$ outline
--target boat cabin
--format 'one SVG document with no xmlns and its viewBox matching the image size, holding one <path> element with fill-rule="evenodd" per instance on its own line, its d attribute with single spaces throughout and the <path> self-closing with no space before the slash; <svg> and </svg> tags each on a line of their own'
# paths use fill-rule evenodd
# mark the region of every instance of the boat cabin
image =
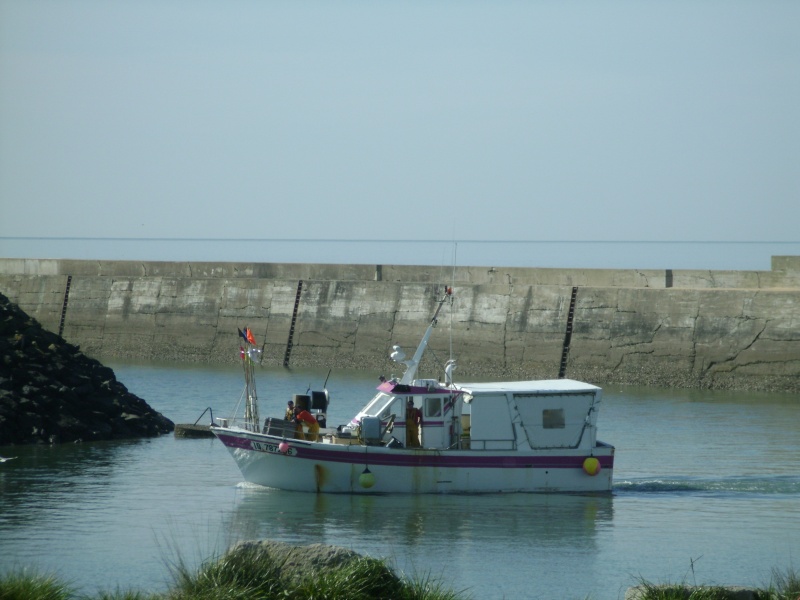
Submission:
<svg viewBox="0 0 800 600">
<path fill-rule="evenodd" d="M 351 444 L 345 439 L 356 438 L 369 445 L 431 449 L 508 450 L 583 448 L 589 450 L 595 445 L 597 410 L 601 397 L 601 389 L 586 383 L 563 379 L 557 380 L 462 384 L 446 386 L 435 380 L 414 380 L 410 385 L 389 381 L 380 384 L 376 395 L 359 414 L 330 441 Z"/>
</svg>

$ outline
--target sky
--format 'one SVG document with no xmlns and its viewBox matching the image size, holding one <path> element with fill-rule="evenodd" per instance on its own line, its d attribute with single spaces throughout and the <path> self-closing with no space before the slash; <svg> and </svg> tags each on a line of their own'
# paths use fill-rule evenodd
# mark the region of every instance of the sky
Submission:
<svg viewBox="0 0 800 600">
<path fill-rule="evenodd" d="M 75 258 L 75 238 L 104 258 L 229 259 L 214 243 L 170 244 L 166 240 L 256 240 L 294 252 L 307 240 L 323 240 L 302 261 L 376 262 L 359 240 L 388 240 L 385 253 L 427 264 L 424 241 L 473 242 L 790 242 L 777 252 L 800 250 L 800 1 L 628 1 L 434 1 L 0 0 L 0 256 Z M 249 260 L 269 260 L 258 244 L 245 248 Z M 675 246 L 666 244 L 654 262 L 668 264 Z M 96 238 L 145 241 L 117 246 L 92 242 Z"/>
</svg>

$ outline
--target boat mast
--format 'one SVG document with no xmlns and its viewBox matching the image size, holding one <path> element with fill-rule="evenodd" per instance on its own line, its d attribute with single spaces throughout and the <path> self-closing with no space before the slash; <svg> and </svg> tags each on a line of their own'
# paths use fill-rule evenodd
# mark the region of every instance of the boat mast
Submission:
<svg viewBox="0 0 800 600">
<path fill-rule="evenodd" d="M 241 337 L 243 337 L 245 345 L 240 352 L 243 363 L 243 367 L 245 379 L 245 392 L 246 396 L 245 409 L 245 422 L 246 428 L 252 431 L 258 432 L 260 428 L 260 421 L 258 409 L 258 403 L 255 377 L 254 372 L 256 363 L 259 359 L 261 352 L 255 345 L 255 341 L 249 329 L 245 329 L 245 333 L 240 332 Z"/>
<path fill-rule="evenodd" d="M 420 362 L 426 348 L 434 327 L 436 326 L 439 313 L 444 303 L 452 297 L 452 287 L 445 287 L 445 291 L 442 297 L 438 302 L 438 305 L 429 325 L 420 343 L 417 348 L 413 357 L 409 360 L 403 362 L 407 365 L 407 369 L 399 383 L 402 384 L 409 384 L 413 382 Z"/>
</svg>

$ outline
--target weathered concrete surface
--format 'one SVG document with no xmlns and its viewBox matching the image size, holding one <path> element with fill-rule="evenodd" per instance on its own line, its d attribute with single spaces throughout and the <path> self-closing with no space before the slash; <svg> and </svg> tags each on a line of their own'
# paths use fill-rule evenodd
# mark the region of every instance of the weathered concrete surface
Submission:
<svg viewBox="0 0 800 600">
<path fill-rule="evenodd" d="M 587 269 L 524 268 L 514 267 L 458 267 L 454 269 L 430 266 L 384 265 L 341 265 L 290 263 L 226 263 L 135 261 L 99 261 L 64 259 L 0 259 L 0 276 L 25 275 L 43 276 L 66 275 L 78 276 L 200 278 L 296 280 L 383 281 L 429 283 L 582 286 L 604 287 L 695 288 L 800 288 L 800 256 L 774 256 L 771 271 Z"/>
<path fill-rule="evenodd" d="M 749 389 L 800 390 L 800 257 L 774 257 L 771 272 L 657 271 L 457 268 L 452 310 L 444 309 L 420 373 L 438 378 L 452 342 L 460 376 L 555 377 L 559 372 L 572 289 L 578 288 L 566 375 L 602 384 L 608 382 Z M 411 353 L 433 313 L 442 288 L 440 277 L 446 275 L 439 268 L 348 265 L 300 265 L 9 260 L 0 259 L 0 290 L 52 331 L 58 331 L 68 275 L 72 277 L 62 336 L 93 356 L 223 362 L 238 360 L 238 328 L 250 327 L 264 348 L 266 364 L 283 364 L 299 281 L 303 282 L 291 353 L 291 365 L 373 369 L 383 374 L 401 370 L 387 361 L 391 346 L 398 343 Z"/>
</svg>

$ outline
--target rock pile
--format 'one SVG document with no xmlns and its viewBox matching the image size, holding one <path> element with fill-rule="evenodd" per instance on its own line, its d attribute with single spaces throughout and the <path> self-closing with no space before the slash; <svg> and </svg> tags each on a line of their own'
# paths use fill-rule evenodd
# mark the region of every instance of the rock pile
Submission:
<svg viewBox="0 0 800 600">
<path fill-rule="evenodd" d="M 221 560 L 225 561 L 235 556 L 246 554 L 256 557 L 265 565 L 270 565 L 276 568 L 280 578 L 288 582 L 296 583 L 305 579 L 318 577 L 323 573 L 369 558 L 352 550 L 337 546 L 320 543 L 300 545 L 264 539 L 240 542 L 231 547 Z M 399 577 L 385 564 L 373 564 L 373 576 L 376 582 L 381 582 L 390 589 L 399 584 Z M 393 597 L 390 593 L 385 597 Z"/>
<path fill-rule="evenodd" d="M 316 574 L 325 569 L 336 568 L 363 557 L 359 554 L 352 550 L 336 546 L 319 543 L 307 545 L 298 545 L 270 540 L 256 540 L 236 543 L 228 552 L 229 556 L 244 552 L 253 552 L 267 559 L 270 563 L 280 565 L 285 577 L 301 579 Z"/>
<path fill-rule="evenodd" d="M 113 371 L 85 355 L 75 346 L 66 342 L 59 336 L 42 328 L 39 323 L 0 293 L 0 445 L 40 443 L 59 443 L 156 436 L 174 430 L 173 422 L 155 411 L 142 399 L 130 393 L 124 385 L 117 381 Z"/>
</svg>

